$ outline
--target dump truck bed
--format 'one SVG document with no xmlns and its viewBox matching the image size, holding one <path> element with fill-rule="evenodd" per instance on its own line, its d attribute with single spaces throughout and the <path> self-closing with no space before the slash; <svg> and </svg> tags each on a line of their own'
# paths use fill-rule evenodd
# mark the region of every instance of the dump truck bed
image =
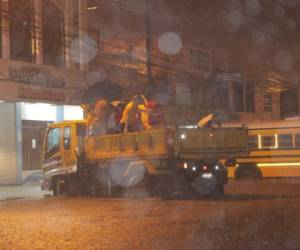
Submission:
<svg viewBox="0 0 300 250">
<path fill-rule="evenodd" d="M 89 137 L 85 138 L 85 157 L 88 161 L 97 162 L 104 160 L 120 158 L 120 159 L 136 157 L 145 159 L 150 158 L 154 159 L 169 158 L 206 159 L 237 158 L 248 154 L 247 128 L 221 128 L 215 129 L 180 127 L 172 127 L 170 128 L 163 128 L 146 131 L 120 134 L 107 135 L 96 137 Z"/>
<path fill-rule="evenodd" d="M 127 133 L 119 134 L 105 135 L 97 137 L 87 137 L 84 144 L 85 146 L 84 150 L 86 158 L 90 161 L 95 161 L 112 159 L 119 158 L 126 158 L 139 157 L 143 158 L 164 157 L 171 155 L 165 146 L 165 141 L 167 130 L 165 129 L 157 129 L 153 130 L 139 132 Z"/>
</svg>

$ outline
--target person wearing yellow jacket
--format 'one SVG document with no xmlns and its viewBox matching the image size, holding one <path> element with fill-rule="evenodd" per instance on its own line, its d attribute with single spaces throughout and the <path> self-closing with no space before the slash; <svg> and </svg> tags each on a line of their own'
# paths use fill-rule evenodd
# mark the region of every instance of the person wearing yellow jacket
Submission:
<svg viewBox="0 0 300 250">
<path fill-rule="evenodd" d="M 147 104 L 147 101 L 145 97 L 141 95 L 137 95 L 132 98 L 132 101 L 127 104 L 123 112 L 123 115 L 121 120 L 120 123 L 124 125 L 124 132 L 132 132 L 146 130 L 151 129 L 151 127 L 149 124 L 149 116 L 146 108 Z"/>
</svg>

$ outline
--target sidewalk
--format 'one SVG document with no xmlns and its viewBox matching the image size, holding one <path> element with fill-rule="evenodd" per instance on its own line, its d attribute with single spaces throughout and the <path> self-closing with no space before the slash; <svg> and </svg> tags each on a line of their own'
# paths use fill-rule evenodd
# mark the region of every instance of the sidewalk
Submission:
<svg viewBox="0 0 300 250">
<path fill-rule="evenodd" d="M 25 184 L 17 186 L 0 186 L 0 202 L 1 200 L 14 199 L 30 199 L 35 198 L 39 199 L 51 194 L 47 191 L 42 191 L 39 183 L 25 183 Z"/>
</svg>

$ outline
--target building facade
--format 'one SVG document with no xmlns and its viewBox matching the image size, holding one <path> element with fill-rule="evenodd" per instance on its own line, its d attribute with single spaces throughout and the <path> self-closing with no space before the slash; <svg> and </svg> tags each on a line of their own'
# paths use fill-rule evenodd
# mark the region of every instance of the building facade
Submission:
<svg viewBox="0 0 300 250">
<path fill-rule="evenodd" d="M 11 184 L 22 183 L 24 170 L 40 169 L 43 135 L 47 122 L 57 121 L 65 118 L 64 111 L 68 108 L 61 105 L 65 104 L 80 104 L 83 93 L 89 84 L 86 79 L 88 64 L 87 57 L 91 58 L 96 52 L 94 46 L 87 46 L 88 37 L 86 31 L 86 0 L 75 1 L 71 0 L 8 0 L 0 2 L 1 23 L 0 38 L 0 139 L 0 184 Z M 38 111 L 31 106 L 29 115 L 27 108 L 31 105 L 20 103 L 24 101 L 34 103 L 52 103 Z M 49 118 L 51 111 L 56 118 Z M 48 114 L 47 119 L 41 117 Z M 85 48 L 91 49 L 87 53 Z M 31 120 L 34 114 L 35 118 Z"/>
<path fill-rule="evenodd" d="M 122 84 L 127 90 L 127 96 L 137 91 L 143 92 L 148 88 L 154 88 L 158 99 L 176 114 L 175 118 L 169 117 L 172 122 L 194 121 L 209 110 L 222 110 L 229 119 L 246 122 L 250 120 L 276 120 L 299 116 L 299 69 L 300 62 L 297 56 L 299 49 L 297 42 L 299 38 L 297 32 L 299 21 L 296 11 L 300 9 L 299 4 L 292 5 L 283 1 L 220 1 L 200 1 L 192 0 L 183 2 L 178 0 L 120 1 L 103 1 L 99 2 L 90 0 L 88 4 L 88 25 L 90 33 L 99 45 L 99 54 L 90 64 L 91 71 L 100 70 L 110 81 Z"/>
</svg>

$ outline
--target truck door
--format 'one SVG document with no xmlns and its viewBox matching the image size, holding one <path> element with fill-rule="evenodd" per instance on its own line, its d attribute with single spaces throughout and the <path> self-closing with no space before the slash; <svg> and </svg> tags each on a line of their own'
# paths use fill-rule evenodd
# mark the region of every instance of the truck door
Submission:
<svg viewBox="0 0 300 250">
<path fill-rule="evenodd" d="M 63 130 L 63 160 L 65 169 L 70 168 L 70 171 L 74 170 L 75 172 L 76 170 L 76 166 L 75 148 L 74 146 L 75 140 L 74 136 L 71 136 L 74 134 L 73 127 L 69 126 L 65 126 Z"/>
<path fill-rule="evenodd" d="M 49 174 L 51 175 L 55 174 L 59 172 L 62 166 L 63 161 L 62 157 L 61 144 L 61 128 L 59 127 L 54 127 L 56 128 L 52 128 L 48 129 L 44 146 L 43 169 L 45 174 Z"/>
</svg>

